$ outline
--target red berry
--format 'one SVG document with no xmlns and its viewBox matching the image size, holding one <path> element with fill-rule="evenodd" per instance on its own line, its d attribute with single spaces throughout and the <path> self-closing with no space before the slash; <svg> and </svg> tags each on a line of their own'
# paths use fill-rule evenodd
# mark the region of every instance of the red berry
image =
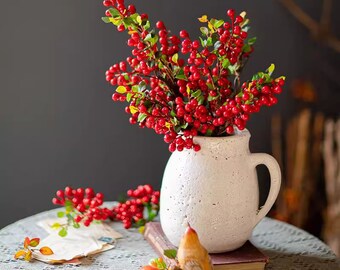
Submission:
<svg viewBox="0 0 340 270">
<path fill-rule="evenodd" d="M 109 0 L 104 0 L 103 3 L 104 6 L 107 7 L 111 6 L 112 4 L 113 3 Z"/>
<path fill-rule="evenodd" d="M 179 34 L 181 38 L 188 38 L 189 36 L 188 32 L 184 30 L 181 30 Z"/>
<path fill-rule="evenodd" d="M 231 135 L 232 134 L 234 133 L 234 130 L 233 126 L 229 125 L 231 126 L 229 126 L 226 128 L 226 132 Z"/>
<path fill-rule="evenodd" d="M 156 24 L 156 27 L 159 29 L 164 29 L 165 27 L 164 23 L 162 21 L 158 21 Z"/>
<path fill-rule="evenodd" d="M 135 14 L 136 13 L 136 9 L 134 5 L 129 5 L 128 8 L 128 12 L 129 10 L 130 14 Z"/>
<path fill-rule="evenodd" d="M 235 16 L 235 11 L 233 9 L 229 9 L 227 12 L 227 15 L 232 18 Z"/>
</svg>

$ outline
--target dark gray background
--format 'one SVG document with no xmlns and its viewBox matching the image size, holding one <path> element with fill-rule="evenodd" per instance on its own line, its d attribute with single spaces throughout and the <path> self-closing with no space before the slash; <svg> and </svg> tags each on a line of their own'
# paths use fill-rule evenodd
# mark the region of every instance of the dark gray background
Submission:
<svg viewBox="0 0 340 270">
<path fill-rule="evenodd" d="M 127 35 L 118 33 L 114 28 L 100 21 L 105 9 L 98 0 L 60 0 L 56 1 L 40 0 L 1 0 L 0 5 L 0 186 L 0 228 L 16 220 L 52 207 L 51 200 L 55 191 L 66 186 L 90 186 L 105 193 L 106 199 L 113 200 L 122 192 L 141 183 L 152 183 L 159 189 L 164 167 L 170 154 L 161 136 L 157 136 L 150 130 L 142 130 L 128 123 L 128 115 L 123 111 L 124 106 L 110 101 L 114 89 L 107 85 L 104 74 L 109 66 L 130 54 L 126 43 Z M 258 37 L 255 54 L 249 64 L 246 75 L 265 69 L 273 62 L 277 65 L 277 75 L 287 74 L 288 86 L 294 78 L 302 76 L 318 78 L 319 85 L 328 89 L 338 88 L 337 82 L 331 79 L 327 68 L 334 65 L 335 53 L 313 42 L 305 28 L 297 23 L 277 1 L 259 0 L 254 1 L 190 0 L 172 1 L 156 0 L 137 0 L 137 11 L 149 13 L 153 23 L 161 18 L 174 33 L 184 28 L 194 35 L 199 35 L 197 17 L 208 13 L 210 17 L 225 18 L 226 9 L 232 7 L 240 11 L 247 10 L 252 22 L 252 34 Z M 270 116 L 275 112 L 289 116 L 294 110 L 293 102 L 290 98 L 287 86 L 277 107 L 265 110 L 253 117 L 248 126 L 252 134 L 251 147 L 252 152 L 266 151 L 270 153 Z M 322 1 L 300 0 L 301 4 L 317 18 Z M 338 99 L 325 94 L 324 110 L 334 113 Z M 340 25 L 338 15 L 333 25 Z"/>
</svg>

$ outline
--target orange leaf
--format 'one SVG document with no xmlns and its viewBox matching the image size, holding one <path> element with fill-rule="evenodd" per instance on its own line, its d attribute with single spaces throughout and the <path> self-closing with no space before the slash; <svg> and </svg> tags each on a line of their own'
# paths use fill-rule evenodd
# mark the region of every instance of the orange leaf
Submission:
<svg viewBox="0 0 340 270">
<path fill-rule="evenodd" d="M 30 242 L 30 240 L 27 236 L 24 241 L 24 248 L 27 248 Z"/>
<path fill-rule="evenodd" d="M 25 255 L 24 259 L 26 260 L 24 261 L 30 261 L 32 258 L 32 253 L 29 249 Z"/>
<path fill-rule="evenodd" d="M 29 246 L 34 247 L 38 246 L 40 242 L 40 239 L 38 238 L 34 238 L 30 240 L 29 245 Z"/>
<path fill-rule="evenodd" d="M 15 259 L 17 259 L 26 255 L 26 251 L 22 250 L 20 250 L 16 252 L 14 256 Z"/>
<path fill-rule="evenodd" d="M 51 255 L 55 253 L 49 248 L 50 247 L 45 246 L 41 248 L 40 248 L 39 252 L 40 250 L 41 254 L 46 255 Z"/>
</svg>

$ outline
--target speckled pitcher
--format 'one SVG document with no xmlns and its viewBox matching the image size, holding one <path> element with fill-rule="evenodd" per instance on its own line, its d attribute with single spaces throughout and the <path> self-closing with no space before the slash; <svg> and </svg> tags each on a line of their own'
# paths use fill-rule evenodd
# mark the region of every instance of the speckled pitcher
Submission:
<svg viewBox="0 0 340 270">
<path fill-rule="evenodd" d="M 198 232 L 201 243 L 211 253 L 216 253 L 234 250 L 240 247 L 250 238 L 252 231 L 257 224 L 269 211 L 276 199 L 280 189 L 281 177 L 279 165 L 273 157 L 267 154 L 261 153 L 252 154 L 249 150 L 250 133 L 247 129 L 232 136 L 226 137 L 195 137 L 194 141 L 200 144 L 201 149 L 198 153 L 191 150 L 177 151 L 172 154 L 168 162 L 164 173 L 161 191 L 160 207 L 160 218 L 162 227 L 166 236 L 177 247 L 188 223 Z M 270 191 L 265 205 L 259 209 L 259 189 L 256 168 L 261 163 L 268 167 L 271 178 Z"/>
</svg>

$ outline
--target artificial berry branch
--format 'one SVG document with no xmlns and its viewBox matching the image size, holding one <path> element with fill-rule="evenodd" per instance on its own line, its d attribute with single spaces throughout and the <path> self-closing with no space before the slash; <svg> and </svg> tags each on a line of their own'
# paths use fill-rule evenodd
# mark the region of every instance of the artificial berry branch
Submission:
<svg viewBox="0 0 340 270">
<path fill-rule="evenodd" d="M 58 190 L 56 193 L 56 197 L 52 199 L 53 204 L 64 206 L 65 210 L 57 212 L 57 216 L 61 218 L 66 218 L 66 223 L 60 223 L 58 222 L 52 225 L 52 228 L 59 230 L 59 235 L 65 238 L 69 227 L 79 228 L 81 224 L 87 227 L 93 222 L 100 222 L 109 219 L 116 221 L 121 221 L 126 229 L 133 227 L 139 227 L 143 226 L 148 222 L 153 220 L 158 215 L 159 207 L 159 203 L 160 191 L 154 191 L 151 185 L 140 185 L 134 190 L 132 189 L 127 192 L 128 199 L 118 203 L 117 205 L 112 208 L 102 207 L 104 198 L 103 193 L 95 193 L 92 188 L 80 188 L 74 189 L 70 187 L 67 187 L 63 190 Z"/>
<path fill-rule="evenodd" d="M 224 136 L 233 134 L 236 127 L 242 131 L 251 114 L 259 111 L 261 106 L 271 106 L 277 103 L 277 99 L 275 95 L 281 93 L 285 78 L 272 78 L 274 64 L 269 67 L 266 72 L 259 72 L 250 80 L 241 84 L 240 74 L 254 49 L 255 38 L 248 38 L 249 20 L 243 11 L 239 16 L 231 9 L 227 11 L 228 21 L 210 18 L 204 15 L 198 20 L 205 25 L 200 28 L 202 36 L 193 40 L 185 30 L 180 31 L 178 35 L 171 34 L 162 21 L 158 21 L 153 30 L 147 14 L 138 14 L 134 5 L 126 6 L 124 0 L 103 0 L 104 6 L 109 8 L 105 13 L 104 22 L 114 24 L 119 32 L 127 31 L 130 36 L 126 44 L 132 48 L 132 55 L 119 63 L 112 65 L 106 73 L 106 80 L 112 85 L 118 87 L 112 97 L 113 101 L 130 102 L 125 111 L 131 115 L 130 123 L 145 127 L 154 129 L 157 134 L 162 134 L 171 152 L 176 150 L 181 151 L 185 148 L 200 151 L 200 146 L 193 141 L 193 136 Z"/>
</svg>

